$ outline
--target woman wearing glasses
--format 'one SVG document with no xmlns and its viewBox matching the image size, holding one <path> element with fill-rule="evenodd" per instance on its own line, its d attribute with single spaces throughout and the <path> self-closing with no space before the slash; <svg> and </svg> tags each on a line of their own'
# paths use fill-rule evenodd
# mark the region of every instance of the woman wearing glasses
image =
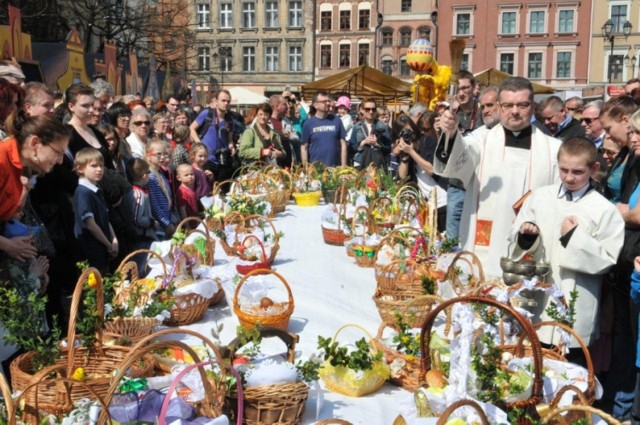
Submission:
<svg viewBox="0 0 640 425">
<path fill-rule="evenodd" d="M 387 170 L 391 151 L 391 131 L 389 127 L 381 121 L 377 119 L 377 109 L 375 100 L 371 99 L 367 99 L 362 103 L 363 119 L 354 125 L 349 142 L 351 149 L 355 152 L 354 159 L 354 166 L 360 169 L 364 169 L 373 163 L 379 168 Z"/>
<path fill-rule="evenodd" d="M 130 123 L 131 134 L 126 139 L 132 153 L 132 156 L 136 158 L 144 158 L 146 148 L 145 148 L 151 129 L 151 116 L 146 110 L 138 108 L 133 112 Z"/>
<path fill-rule="evenodd" d="M 89 86 L 82 84 L 73 84 L 64 92 L 68 108 L 71 114 L 71 118 L 68 124 L 72 130 L 69 145 L 70 154 L 74 157 L 77 152 L 84 148 L 91 147 L 99 150 L 104 159 L 105 167 L 113 170 L 115 169 L 107 141 L 102 134 L 91 125 L 94 115 L 94 90 Z"/>
</svg>

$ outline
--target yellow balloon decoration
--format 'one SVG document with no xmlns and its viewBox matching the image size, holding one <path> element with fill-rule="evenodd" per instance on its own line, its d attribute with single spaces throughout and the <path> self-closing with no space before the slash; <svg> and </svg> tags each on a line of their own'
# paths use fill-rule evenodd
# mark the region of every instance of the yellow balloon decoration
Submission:
<svg viewBox="0 0 640 425">
<path fill-rule="evenodd" d="M 433 59 L 431 66 L 431 74 L 417 74 L 414 78 L 414 83 L 411 88 L 413 97 L 416 102 L 420 102 L 426 105 L 430 110 L 434 110 L 437 103 L 447 100 L 449 86 L 449 82 L 451 75 L 451 67 L 440 65 Z"/>
</svg>

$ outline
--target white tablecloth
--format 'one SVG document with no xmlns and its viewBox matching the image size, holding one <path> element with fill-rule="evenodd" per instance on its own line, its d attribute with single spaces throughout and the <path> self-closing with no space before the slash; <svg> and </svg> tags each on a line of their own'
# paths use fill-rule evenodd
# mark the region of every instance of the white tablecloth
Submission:
<svg viewBox="0 0 640 425">
<path fill-rule="evenodd" d="M 277 230 L 286 234 L 280 241 L 280 249 L 273 268 L 286 278 L 292 289 L 295 306 L 287 331 L 300 334 L 300 341 L 296 348 L 304 359 L 316 352 L 318 334 L 330 338 L 341 325 L 348 323 L 355 323 L 365 327 L 374 337 L 381 320 L 372 298 L 376 285 L 373 269 L 364 269 L 357 266 L 342 247 L 326 245 L 323 241 L 320 225 L 320 217 L 325 207 L 300 207 L 289 205 L 286 211 L 274 220 Z M 399 412 L 398 403 L 409 395 L 407 391 L 386 383 L 380 390 L 371 395 L 359 398 L 351 398 L 323 390 L 324 404 L 316 420 L 316 407 L 312 400 L 308 401 L 303 424 L 313 424 L 317 419 L 340 418 L 356 424 L 391 424 Z M 202 320 L 187 327 L 210 337 L 213 320 L 225 324 L 220 339 L 224 345 L 235 337 L 235 330 L 239 323 L 230 306 L 224 302 L 210 309 Z M 230 275 L 235 269 L 235 259 L 229 259 L 218 244 L 215 254 L 215 269 L 222 275 Z M 356 331 L 345 331 L 344 338 L 352 341 L 362 336 Z M 233 294 L 227 294 L 227 299 L 232 299 Z"/>
</svg>

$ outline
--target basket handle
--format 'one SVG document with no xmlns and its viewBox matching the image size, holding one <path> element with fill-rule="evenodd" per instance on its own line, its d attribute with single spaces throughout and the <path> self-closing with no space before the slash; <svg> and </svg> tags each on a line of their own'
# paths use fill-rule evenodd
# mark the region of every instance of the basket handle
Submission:
<svg viewBox="0 0 640 425">
<path fill-rule="evenodd" d="M 125 271 L 128 262 L 129 264 L 133 257 L 139 254 L 147 254 L 154 257 L 158 259 L 162 267 L 163 275 L 166 279 L 167 273 L 167 269 L 166 264 L 160 255 L 156 252 L 149 249 L 139 249 L 134 251 L 129 254 L 123 259 L 118 267 L 117 271 L 121 271 L 121 272 Z M 136 275 L 139 271 L 136 264 Z"/>
<path fill-rule="evenodd" d="M 207 365 L 218 364 L 222 370 L 223 364 L 217 360 L 211 361 L 201 362 L 185 367 L 176 377 L 171 384 L 164 398 L 160 413 L 158 417 L 158 421 L 159 425 L 166 425 L 166 416 L 171 398 L 177 386 L 181 380 L 187 373 L 196 368 L 201 368 Z M 242 425 L 243 421 L 243 397 L 242 380 L 236 370 L 229 364 L 229 369 L 236 378 L 236 382 L 238 394 L 237 410 L 238 412 L 237 425 Z"/>
<path fill-rule="evenodd" d="M 260 247 L 262 252 L 262 262 L 266 262 L 267 260 L 266 252 L 263 244 L 258 237 L 252 234 L 246 236 L 241 243 L 242 247 L 249 240 L 254 239 L 256 240 Z"/>
<path fill-rule="evenodd" d="M 418 252 L 421 247 L 425 253 L 425 257 L 429 258 L 428 257 L 430 253 L 428 245 L 424 236 L 420 236 L 415 242 L 410 254 L 412 259 L 414 259 L 418 256 Z"/>
<path fill-rule="evenodd" d="M 356 208 L 352 222 L 351 228 L 351 232 L 353 237 L 360 236 L 355 234 L 355 228 L 358 223 L 365 224 L 366 228 L 370 227 L 370 219 L 368 214 L 368 210 L 365 206 L 361 206 Z M 364 213 L 365 217 L 364 220 L 358 220 L 359 213 Z M 364 242 L 367 231 L 366 229 L 362 232 L 363 244 Z"/>
<path fill-rule="evenodd" d="M 275 226 L 272 221 L 268 217 L 261 215 L 254 214 L 246 216 L 245 215 L 244 224 L 251 225 L 252 221 L 265 222 L 270 226 L 273 232 L 274 238 L 274 244 L 279 242 L 279 238 L 277 230 Z M 257 224 L 258 227 L 262 224 Z"/>
<path fill-rule="evenodd" d="M 598 409 L 588 406 L 576 405 L 572 405 L 552 410 L 542 421 L 543 424 L 550 424 L 553 418 L 561 413 L 572 411 L 576 411 L 589 413 L 597 415 L 608 423 L 612 425 L 620 425 L 619 421 L 610 415 Z"/>
<path fill-rule="evenodd" d="M 424 236 L 424 232 L 422 230 L 412 227 L 404 227 L 402 228 L 397 228 L 392 231 L 381 240 L 376 251 L 375 257 L 375 261 L 377 264 L 378 253 L 386 242 L 388 245 L 390 240 L 391 246 L 394 246 L 398 242 L 403 240 L 408 247 L 408 241 L 410 236 L 415 234 L 417 236 Z"/>
<path fill-rule="evenodd" d="M 292 306 L 294 301 L 292 292 L 290 286 L 282 275 L 277 272 L 273 270 L 267 269 L 256 269 L 245 275 L 241 278 L 236 287 L 234 295 L 234 308 L 240 308 L 238 300 L 239 293 L 241 288 L 250 276 L 257 275 L 274 274 L 281 282 L 286 289 L 288 294 L 289 302 Z"/>
<path fill-rule="evenodd" d="M 353 323 L 349 323 L 344 325 L 343 325 L 336 331 L 334 335 L 333 340 L 336 341 L 338 336 L 344 329 L 352 327 L 357 329 L 361 331 L 368 339 L 372 352 L 376 353 L 379 351 L 371 342 L 373 339 L 372 335 L 363 327 L 357 324 Z"/>
<path fill-rule="evenodd" d="M 447 274 L 447 279 L 451 282 L 453 290 L 455 291 L 458 296 L 462 295 L 462 287 L 456 274 L 455 267 L 456 263 L 460 260 L 470 262 L 466 259 L 462 256 L 469 256 L 471 259 L 472 272 L 473 272 L 473 266 L 477 266 L 479 278 L 479 284 L 486 281 L 483 268 L 481 263 L 477 256 L 473 252 L 467 251 L 459 251 L 454 257 L 448 269 Z"/>
<path fill-rule="evenodd" d="M 468 399 L 462 399 L 453 403 L 445 409 L 438 419 L 436 425 L 443 425 L 449 420 L 449 416 L 456 410 L 461 407 L 466 406 L 473 408 L 479 416 L 482 425 L 490 425 L 487 417 L 483 410 L 478 403 L 472 400 Z"/>
<path fill-rule="evenodd" d="M 430 370 L 431 364 L 429 345 L 432 327 L 437 316 L 442 311 L 457 303 L 477 303 L 490 305 L 504 312 L 511 314 L 517 321 L 527 335 L 531 343 L 533 358 L 533 369 L 534 375 L 532 397 L 536 402 L 542 399 L 542 352 L 541 345 L 535 331 L 529 321 L 510 306 L 489 298 L 485 298 L 476 296 L 464 296 L 462 297 L 450 299 L 436 306 L 430 311 L 426 317 L 421 330 L 420 338 L 421 358 L 420 362 L 421 366 L 420 381 L 424 381 L 426 371 Z"/>
<path fill-rule="evenodd" d="M 224 358 L 219 347 L 209 339 L 200 333 L 186 328 L 168 328 L 157 331 L 152 334 L 145 337 L 132 347 L 131 350 L 134 353 L 141 349 L 154 340 L 162 336 L 177 335 L 189 335 L 198 339 L 214 352 L 216 358 Z"/>
<path fill-rule="evenodd" d="M 550 327 L 555 327 L 560 328 L 571 335 L 578 343 L 585 357 L 586 367 L 588 373 L 587 382 L 590 389 L 595 389 L 595 377 L 592 359 L 588 348 L 578 333 L 572 328 L 562 323 L 553 321 L 542 321 L 544 322 L 539 322 L 532 325 L 533 329 L 537 332 L 540 328 L 549 326 Z M 525 338 L 525 334 L 520 334 L 516 348 L 516 354 L 521 354 L 523 349 L 523 343 Z"/>
<path fill-rule="evenodd" d="M 281 340 L 287 346 L 287 361 L 294 364 L 295 358 L 295 349 L 296 345 L 299 341 L 299 334 L 290 333 L 276 328 L 264 327 L 256 328 L 260 334 L 261 338 L 268 338 L 275 337 Z M 228 355 L 231 359 L 235 358 L 235 355 L 238 349 L 242 347 L 240 340 L 237 336 L 230 342 L 226 348 L 229 351 L 224 355 Z"/>
<path fill-rule="evenodd" d="M 137 349 L 131 351 L 130 355 L 120 364 L 118 373 L 113 379 L 104 400 L 106 405 L 110 405 L 113 396 L 118 389 L 120 380 L 123 378 L 129 368 L 146 354 L 155 350 L 173 347 L 181 348 L 189 354 L 193 359 L 196 364 L 202 362 L 196 352 L 189 346 L 182 342 L 174 340 L 167 340 L 152 343 L 143 347 L 139 343 L 136 345 Z M 198 368 L 204 386 L 205 398 L 210 404 L 213 391 L 209 382 L 203 369 Z M 97 424 L 102 424 L 104 420 L 104 413 L 102 411 Z"/>
<path fill-rule="evenodd" d="M 74 371 L 74 364 L 76 349 L 75 345 L 76 330 L 76 326 L 82 303 L 82 297 L 83 291 L 88 280 L 93 274 L 96 284 L 95 288 L 96 292 L 96 301 L 97 315 L 101 320 L 104 316 L 104 298 L 102 278 L 99 271 L 96 268 L 90 267 L 83 271 L 76 284 L 72 298 L 67 336 L 68 351 L 67 370 L 67 376 L 71 376 Z M 102 326 L 99 326 L 96 334 L 96 349 L 101 350 L 103 335 Z"/>
<path fill-rule="evenodd" d="M 567 384 L 562 387 L 557 391 L 555 396 L 549 405 L 550 410 L 556 409 L 564 394 L 570 391 L 575 393 L 579 400 L 579 404 L 586 405 L 590 405 L 589 401 L 588 401 L 584 392 L 575 386 L 571 384 Z"/>
</svg>

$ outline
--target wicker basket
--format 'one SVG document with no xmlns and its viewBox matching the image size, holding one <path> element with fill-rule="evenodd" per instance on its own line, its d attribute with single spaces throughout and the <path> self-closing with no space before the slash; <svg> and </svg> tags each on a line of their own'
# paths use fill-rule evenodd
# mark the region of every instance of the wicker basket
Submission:
<svg viewBox="0 0 640 425">
<path fill-rule="evenodd" d="M 84 385 L 72 385 L 68 387 L 62 382 L 54 381 L 38 390 L 38 409 L 58 415 L 69 411 L 72 407 L 72 402 L 81 398 L 94 398 L 94 393 L 101 397 L 108 393 L 112 370 L 120 368 L 120 364 L 131 351 L 130 348 L 119 346 L 102 346 L 103 336 L 102 329 L 98 329 L 95 344 L 91 350 L 70 344 L 68 348 L 62 350 L 60 358 L 56 360 L 55 365 L 64 367 L 64 376 L 71 377 L 78 367 L 84 368 L 86 375 L 93 378 Z M 83 290 L 90 276 L 96 281 L 96 302 L 98 317 L 103 317 L 104 302 L 102 286 L 102 279 L 97 269 L 88 267 L 81 275 L 73 292 L 67 337 L 67 341 L 76 341 L 76 326 L 82 301 Z M 31 362 L 34 352 L 27 352 L 14 359 L 10 366 L 11 378 L 14 390 L 23 391 L 40 379 L 37 374 L 32 373 Z M 132 377 L 146 377 L 152 373 L 155 363 L 152 356 L 144 356 L 142 362 L 137 364 L 129 371 Z M 35 390 L 25 391 L 25 409 L 28 414 L 35 414 Z M 87 385 L 92 391 L 87 390 Z"/>
<path fill-rule="evenodd" d="M 389 369 L 384 360 L 374 362 L 373 368 L 363 373 L 359 377 L 353 370 L 343 366 L 331 366 L 327 359 L 321 367 L 319 371 L 320 377 L 327 388 L 333 392 L 353 397 L 360 397 L 374 392 L 381 388 L 384 384 L 389 375 Z M 371 344 L 372 337 L 367 330 L 356 324 L 347 324 L 339 328 L 336 332 L 333 339 L 335 341 L 342 330 L 349 327 L 355 327 L 364 333 L 370 341 L 372 352 L 377 353 L 378 351 L 375 346 Z M 350 383 L 355 385 L 348 385 Z"/>
<path fill-rule="evenodd" d="M 293 195 L 296 205 L 305 207 L 318 206 L 322 195 L 322 191 L 314 191 L 316 192 L 293 193 Z"/>
<path fill-rule="evenodd" d="M 342 228 L 343 220 L 345 219 L 346 207 L 345 203 L 348 197 L 348 193 L 346 188 L 344 185 L 340 188 L 333 191 L 333 209 L 338 215 L 338 220 L 337 229 L 333 229 L 327 228 L 321 225 L 324 242 L 329 245 L 342 246 L 349 237 Z M 325 196 L 325 202 L 329 202 Z"/>
<path fill-rule="evenodd" d="M 210 234 L 202 219 L 195 217 L 187 217 L 178 224 L 176 228 L 176 232 L 180 232 L 182 231 L 188 236 L 195 233 L 203 236 L 206 242 L 205 249 L 205 254 L 204 256 L 192 245 L 183 244 L 180 248 L 189 254 L 197 256 L 198 263 L 210 266 L 214 266 L 215 246 L 215 241 Z M 204 231 L 196 228 L 192 229 L 186 226 L 191 223 L 196 223 L 203 226 L 205 230 Z M 170 257 L 173 261 L 173 253 L 176 246 L 172 246 L 172 249 L 170 253 Z"/>
<path fill-rule="evenodd" d="M 235 224 L 235 240 L 230 243 L 224 238 L 220 238 L 220 243 L 223 249 L 228 256 L 233 256 L 242 257 L 237 248 L 242 244 L 238 238 L 238 234 L 243 233 L 250 233 L 257 228 L 264 228 L 268 226 L 272 230 L 273 243 L 270 250 L 268 260 L 271 265 L 274 262 L 280 247 L 278 231 L 272 221 L 266 217 L 259 215 L 240 215 L 242 214 L 233 216 L 233 223 L 228 224 Z"/>
<path fill-rule="evenodd" d="M 354 239 L 360 242 L 352 244 L 352 248 L 354 255 L 353 257 L 357 265 L 364 268 L 373 267 L 375 260 L 375 253 L 378 245 L 366 245 L 366 238 L 367 234 L 376 234 L 376 229 L 369 216 L 369 212 L 367 208 L 363 206 L 356 208 L 354 213 L 354 217 L 351 224 L 351 233 Z M 358 225 L 362 226 L 362 234 L 356 234 Z"/>
<path fill-rule="evenodd" d="M 191 293 L 193 294 L 176 295 L 172 295 L 173 305 L 170 311 L 170 317 L 164 320 L 164 324 L 171 326 L 184 326 L 198 321 L 203 317 L 207 310 L 211 300 L 205 298 L 200 295 Z"/>
<path fill-rule="evenodd" d="M 422 278 L 429 278 L 434 286 L 434 294 L 437 290 L 437 274 L 434 269 L 432 261 L 428 259 L 420 260 L 408 258 L 404 259 L 396 260 L 382 269 L 381 277 L 378 281 L 378 290 L 384 294 L 388 293 L 405 292 L 416 295 L 424 294 L 425 290 L 422 283 Z"/>
<path fill-rule="evenodd" d="M 394 203 L 391 198 L 385 196 L 374 199 L 371 203 L 368 210 L 370 218 L 377 228 L 381 229 L 385 229 L 387 233 L 392 230 L 396 225 L 397 220 L 399 219 L 399 215 L 394 213 Z"/>
<path fill-rule="evenodd" d="M 484 304 L 508 314 L 515 318 L 519 325 L 524 331 L 531 345 L 531 349 L 533 372 L 532 396 L 525 400 L 509 403 L 504 402 L 496 404 L 507 412 L 517 409 L 522 410 L 522 416 L 518 418 L 517 425 L 530 425 L 531 423 L 527 416 L 535 420 L 540 418 L 535 407 L 542 399 L 542 361 L 543 357 L 540 343 L 536 333 L 530 322 L 516 311 L 512 307 L 489 298 L 474 296 L 466 296 L 445 301 L 434 308 L 427 316 L 422 327 L 420 336 L 421 358 L 421 381 L 431 368 L 431 353 L 429 348 L 432 328 L 436 318 L 439 313 L 457 303 L 473 303 Z"/>
<path fill-rule="evenodd" d="M 262 252 L 261 258 L 257 260 L 251 264 L 236 264 L 236 269 L 239 274 L 245 275 L 255 270 L 271 270 L 271 264 L 267 258 L 265 250 L 264 245 L 259 238 L 252 234 L 250 234 L 242 240 L 241 247 L 245 246 L 246 242 L 251 240 L 255 240 L 259 246 Z M 246 261 L 250 261 L 243 258 L 244 256 L 241 252 L 240 258 Z"/>
<path fill-rule="evenodd" d="M 564 394 L 570 392 L 575 394 L 572 400 L 572 405 L 590 406 L 592 403 L 588 401 L 586 397 L 582 391 L 573 385 L 565 385 L 557 391 L 553 399 L 549 405 L 546 413 L 541 412 L 541 416 L 545 416 L 550 412 L 558 408 Z M 562 421 L 566 421 L 571 424 L 578 421 L 586 419 L 588 424 L 591 415 L 583 411 L 572 411 L 570 412 L 566 412 L 562 417 Z"/>
<path fill-rule="evenodd" d="M 304 382 L 290 383 L 257 387 L 250 387 L 244 388 L 244 424 L 249 425 L 297 425 L 301 424 L 309 389 L 308 385 Z M 295 345 L 299 338 L 297 334 L 291 334 L 281 330 L 272 328 L 260 328 L 259 331 L 262 338 L 277 337 L 287 346 L 287 360 L 292 364 L 295 360 Z M 241 348 L 240 340 L 236 338 L 228 345 L 231 362 L 237 349 Z M 234 406 L 238 404 L 238 394 L 232 391 L 228 399 L 232 408 L 232 417 L 237 416 Z"/>
<path fill-rule="evenodd" d="M 440 416 L 437 421 L 436 425 L 445 425 L 448 421 L 451 414 L 456 410 L 464 406 L 468 406 L 474 409 L 478 415 L 480 419 L 482 425 L 490 425 L 489 421 L 486 415 L 478 403 L 472 400 L 468 399 L 463 399 L 455 402 L 446 408 Z"/>
<path fill-rule="evenodd" d="M 444 299 L 435 295 L 418 295 L 404 291 L 389 291 L 385 293 L 376 290 L 373 300 L 383 322 L 392 323 L 396 323 L 396 312 L 402 316 L 403 321 L 412 327 L 422 327 L 425 319 L 435 305 L 444 302 Z"/>
<path fill-rule="evenodd" d="M 482 265 L 479 259 L 473 252 L 465 251 L 459 251 L 454 257 L 448 269 L 446 277 L 451 286 L 452 289 L 457 296 L 462 296 L 473 292 L 476 286 L 481 285 L 486 281 Z M 473 273 L 468 283 L 464 284 L 461 280 L 456 270 L 456 264 L 460 261 L 465 262 L 470 268 Z"/>
<path fill-rule="evenodd" d="M 243 277 L 236 286 L 233 302 L 233 309 L 238 318 L 241 325 L 248 329 L 252 329 L 259 324 L 259 327 L 270 327 L 283 330 L 287 329 L 290 317 L 294 309 L 294 301 L 290 286 L 282 275 L 272 270 L 254 270 Z M 288 296 L 288 301 L 274 304 L 284 309 L 279 313 L 272 316 L 267 316 L 252 314 L 242 310 L 239 301 L 240 290 L 244 284 L 251 276 L 264 274 L 271 274 L 277 277 L 287 290 Z"/>
<path fill-rule="evenodd" d="M 411 254 L 410 250 L 414 243 L 413 239 L 417 240 L 426 235 L 421 229 L 409 227 L 397 228 L 383 238 L 377 248 L 375 255 L 374 265 L 376 282 L 380 288 L 390 284 L 386 281 L 391 278 L 389 271 L 384 269 L 390 264 L 380 264 L 380 253 L 387 247 L 399 252 L 397 257 L 393 258 L 392 261 L 397 260 L 407 260 Z"/>
<path fill-rule="evenodd" d="M 560 414 L 567 412 L 581 412 L 589 414 L 589 416 L 596 415 L 603 419 L 607 423 L 611 425 L 621 425 L 620 422 L 610 415 L 600 410 L 590 406 L 576 405 L 572 405 L 553 410 L 542 420 L 542 424 L 547 425 L 570 425 L 574 423 L 571 419 L 571 417 L 564 417 Z"/>
<path fill-rule="evenodd" d="M 393 359 L 399 359 L 405 363 L 397 376 L 391 375 L 389 381 L 393 384 L 412 392 L 420 388 L 420 360 L 418 356 L 409 356 L 390 347 L 384 344 L 382 337 L 384 329 L 392 326 L 386 323 L 382 323 L 379 328 L 375 338 L 372 339 L 372 343 L 377 351 L 383 352 L 383 358 L 387 359 L 387 363 L 390 363 L 386 357 L 393 357 Z"/>
<path fill-rule="evenodd" d="M 144 347 L 140 344 L 136 345 L 130 356 L 122 363 L 120 371 L 112 381 L 105 398 L 105 404 L 110 405 L 113 397 L 120 387 L 120 382 L 126 369 L 137 362 L 143 356 L 149 355 L 148 353 L 158 350 L 163 350 L 169 348 L 179 348 L 183 350 L 191 356 L 196 364 L 201 364 L 199 357 L 193 349 L 183 342 L 172 340 L 154 342 L 147 345 L 151 337 L 143 341 Z M 221 368 L 222 379 L 218 382 L 208 378 L 204 370 L 201 366 L 197 368 L 201 377 L 204 388 L 205 399 L 194 406 L 200 416 L 205 416 L 213 418 L 220 416 L 222 413 L 224 405 L 224 399 L 227 389 L 224 369 Z M 105 417 L 103 410 L 97 423 L 104 423 Z"/>
</svg>

